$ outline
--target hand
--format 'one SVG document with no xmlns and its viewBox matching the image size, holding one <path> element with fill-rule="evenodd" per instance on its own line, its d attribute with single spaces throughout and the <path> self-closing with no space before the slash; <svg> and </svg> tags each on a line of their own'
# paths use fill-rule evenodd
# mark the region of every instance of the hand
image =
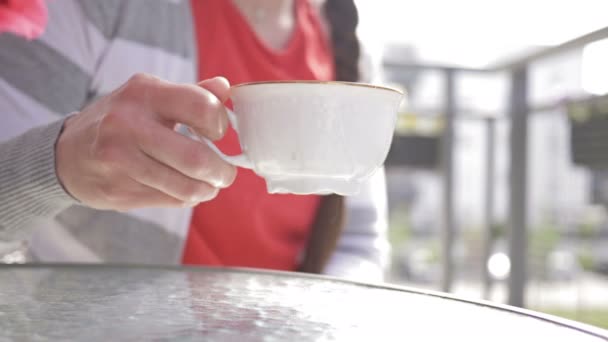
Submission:
<svg viewBox="0 0 608 342">
<path fill-rule="evenodd" d="M 194 85 L 171 83 L 149 75 L 138 74 L 112 93 L 100 99 L 66 121 L 63 130 L 56 143 L 56 168 L 59 181 L 71 195 L 88 206 L 99 209 L 125 210 L 143 207 L 163 207 L 190 206 L 214 198 L 220 189 L 229 186 L 236 176 L 236 169 L 218 156 L 205 144 L 198 142 L 175 131 L 175 127 L 179 123 L 189 126 L 195 133 L 213 140 L 220 139 L 225 133 L 228 123 L 226 111 L 223 103 L 229 96 L 230 85 L 225 78 L 213 78 Z"/>
</svg>

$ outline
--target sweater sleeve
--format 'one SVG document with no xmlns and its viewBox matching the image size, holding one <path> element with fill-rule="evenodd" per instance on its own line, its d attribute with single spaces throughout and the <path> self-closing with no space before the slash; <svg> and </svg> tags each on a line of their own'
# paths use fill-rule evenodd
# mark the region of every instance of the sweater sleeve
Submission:
<svg viewBox="0 0 608 342">
<path fill-rule="evenodd" d="M 388 223 L 385 175 L 383 169 L 377 172 L 363 187 L 358 195 L 346 197 L 346 220 L 344 230 L 338 241 L 337 247 L 323 273 L 329 275 L 347 278 L 354 280 L 373 282 L 379 282 L 383 280 L 385 269 L 388 263 L 388 258 L 390 249 L 387 236 L 387 227 Z"/>
<path fill-rule="evenodd" d="M 28 221 L 35 218 L 49 218 L 76 202 L 64 190 L 57 177 L 55 170 L 55 143 L 63 125 L 63 120 L 59 120 L 47 125 L 37 127 L 9 140 L 0 143 L 0 239 L 6 240 Z"/>
<path fill-rule="evenodd" d="M 49 219 L 74 202 L 58 182 L 55 172 L 55 144 L 67 114 L 80 109 L 93 95 L 91 89 L 93 71 L 105 46 L 104 38 L 85 15 L 83 8 L 94 1 L 65 0 L 49 2 L 49 23 L 44 34 L 36 40 L 28 40 L 9 34 L 0 34 L 0 116 L 2 120 L 0 127 L 0 241 L 14 241 L 26 238 L 31 231 L 25 227 L 46 226 Z M 37 218 L 43 218 L 40 224 L 29 224 Z"/>
</svg>

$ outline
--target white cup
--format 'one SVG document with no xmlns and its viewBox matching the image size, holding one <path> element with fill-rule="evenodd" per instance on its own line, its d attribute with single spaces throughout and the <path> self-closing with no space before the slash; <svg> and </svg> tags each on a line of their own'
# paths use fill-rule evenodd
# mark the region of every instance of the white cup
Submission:
<svg viewBox="0 0 608 342">
<path fill-rule="evenodd" d="M 233 86 L 230 91 L 235 113 L 229 112 L 230 121 L 238 134 L 243 154 L 236 156 L 225 156 L 209 141 L 210 146 L 225 160 L 236 166 L 252 169 L 266 180 L 268 193 L 318 194 L 329 194 L 352 195 L 358 193 L 361 184 L 382 166 L 389 150 L 396 122 L 398 109 L 405 94 L 394 89 L 358 83 L 303 81 L 249 83 Z"/>
</svg>

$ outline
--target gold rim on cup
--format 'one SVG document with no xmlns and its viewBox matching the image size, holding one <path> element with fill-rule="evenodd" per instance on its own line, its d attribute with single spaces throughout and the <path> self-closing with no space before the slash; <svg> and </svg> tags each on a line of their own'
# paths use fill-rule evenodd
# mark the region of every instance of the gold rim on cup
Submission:
<svg viewBox="0 0 608 342">
<path fill-rule="evenodd" d="M 390 91 L 395 92 L 401 95 L 405 95 L 405 91 L 402 91 L 394 88 L 383 86 L 376 85 L 365 83 L 352 82 L 334 81 L 325 81 L 303 80 L 294 80 L 290 81 L 286 80 L 287 81 L 272 81 L 250 82 L 237 84 L 232 86 L 232 88 L 236 88 L 245 86 L 249 86 L 271 84 L 320 84 L 341 85 L 354 86 L 371 88 Z"/>
</svg>

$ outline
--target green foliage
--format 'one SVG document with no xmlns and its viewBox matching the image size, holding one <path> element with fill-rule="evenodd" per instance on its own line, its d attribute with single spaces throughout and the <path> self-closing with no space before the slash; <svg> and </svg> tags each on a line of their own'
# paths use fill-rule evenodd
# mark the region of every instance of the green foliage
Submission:
<svg viewBox="0 0 608 342">
<path fill-rule="evenodd" d="M 492 235 L 494 240 L 502 238 L 505 238 L 507 235 L 507 231 L 506 224 L 504 223 L 493 223 L 491 227 Z"/>
<path fill-rule="evenodd" d="M 390 242 L 393 247 L 398 247 L 402 246 L 406 243 L 410 236 L 410 229 L 409 214 L 407 208 L 404 206 L 400 206 L 393 210 L 389 219 L 389 235 L 388 237 Z"/>
<path fill-rule="evenodd" d="M 578 321 L 583 323 L 592 325 L 606 329 L 608 329 L 608 309 L 563 309 L 545 308 L 536 310 L 538 311 L 572 320 Z"/>
<path fill-rule="evenodd" d="M 595 263 L 592 254 L 588 251 L 590 250 L 580 250 L 578 256 L 578 262 L 579 264 L 584 270 L 589 271 L 593 270 Z"/>
<path fill-rule="evenodd" d="M 532 255 L 541 259 L 541 260 L 545 260 L 550 252 L 553 250 L 558 243 L 560 239 L 560 235 L 557 227 L 553 226 L 549 224 L 544 224 L 540 226 L 531 229 L 530 244 L 530 250 Z"/>
<path fill-rule="evenodd" d="M 583 222 L 577 226 L 577 230 L 579 235 L 582 239 L 593 239 L 597 234 L 599 230 L 598 224 L 594 224 L 589 222 Z"/>
<path fill-rule="evenodd" d="M 435 239 L 430 242 L 429 243 L 430 254 L 428 260 L 428 262 L 432 264 L 436 264 L 440 262 L 440 258 L 441 256 L 439 240 Z"/>
</svg>

